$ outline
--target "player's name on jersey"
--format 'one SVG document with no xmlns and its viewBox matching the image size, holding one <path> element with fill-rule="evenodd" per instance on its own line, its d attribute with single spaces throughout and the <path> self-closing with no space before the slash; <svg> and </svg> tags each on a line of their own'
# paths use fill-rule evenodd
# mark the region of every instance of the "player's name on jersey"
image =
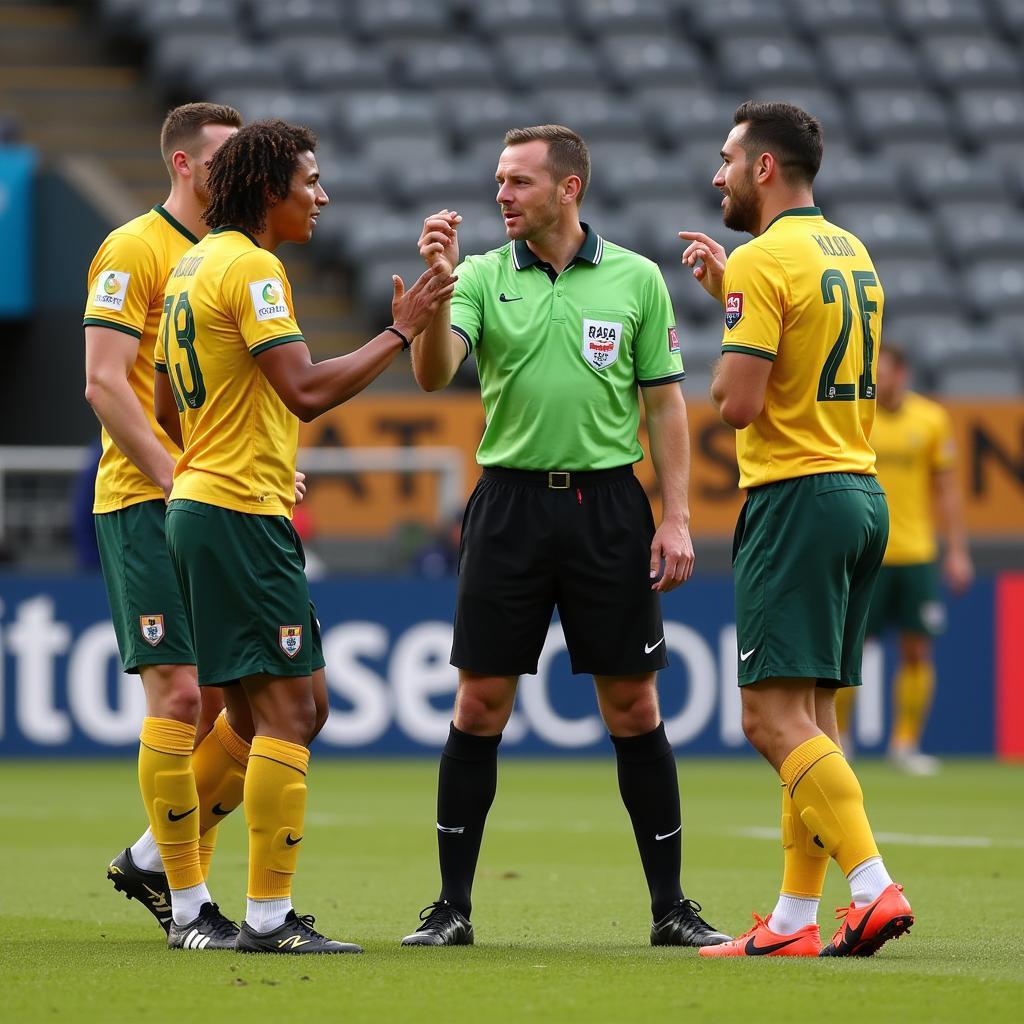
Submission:
<svg viewBox="0 0 1024 1024">
<path fill-rule="evenodd" d="M 840 235 L 825 235 L 813 234 L 813 238 L 826 256 L 853 257 L 859 255 L 847 236 Z"/>
<path fill-rule="evenodd" d="M 180 277 L 191 277 L 195 275 L 203 261 L 203 256 L 190 256 L 186 255 L 179 261 L 171 276 Z"/>
</svg>

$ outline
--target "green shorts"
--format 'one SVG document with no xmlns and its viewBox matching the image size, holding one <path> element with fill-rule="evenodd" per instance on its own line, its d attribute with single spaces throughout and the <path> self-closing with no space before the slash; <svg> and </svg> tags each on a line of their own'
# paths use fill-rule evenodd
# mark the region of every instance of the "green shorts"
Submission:
<svg viewBox="0 0 1024 1024">
<path fill-rule="evenodd" d="M 305 560 L 301 542 L 290 521 L 285 517 L 246 514 L 195 501 L 178 499 L 169 502 L 166 515 L 167 544 L 192 626 L 200 685 L 227 685 L 253 675 L 301 677 L 324 666 L 319 627 L 304 571 Z"/>
<path fill-rule="evenodd" d="M 938 567 L 934 562 L 906 565 L 883 565 L 876 586 L 870 610 L 867 632 L 869 636 L 881 635 L 890 625 L 902 633 L 926 636 L 938 636 L 945 628 L 945 608 L 941 600 Z"/>
<path fill-rule="evenodd" d="M 859 686 L 863 645 L 871 597 L 888 538 L 889 517 L 885 494 L 874 477 L 847 473 L 830 473 L 785 480 L 750 490 L 737 524 L 733 548 L 738 654 L 738 681 L 741 686 L 772 678 L 814 678 L 823 686 Z"/>
<path fill-rule="evenodd" d="M 150 500 L 94 516 L 98 549 L 119 651 L 124 671 L 138 674 L 141 667 L 149 665 L 194 664 L 195 660 L 189 624 L 176 575 L 168 554 L 164 532 L 165 503 L 161 500 Z"/>
</svg>

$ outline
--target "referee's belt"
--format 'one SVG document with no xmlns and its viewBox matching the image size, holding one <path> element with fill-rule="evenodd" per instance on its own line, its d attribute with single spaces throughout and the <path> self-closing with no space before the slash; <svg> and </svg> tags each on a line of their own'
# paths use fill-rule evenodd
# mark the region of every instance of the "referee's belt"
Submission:
<svg viewBox="0 0 1024 1024">
<path fill-rule="evenodd" d="M 484 467 L 482 475 L 486 478 L 555 490 L 562 490 L 603 484 L 633 476 L 632 464 L 607 469 L 597 470 L 524 470 L 501 467 Z"/>
</svg>

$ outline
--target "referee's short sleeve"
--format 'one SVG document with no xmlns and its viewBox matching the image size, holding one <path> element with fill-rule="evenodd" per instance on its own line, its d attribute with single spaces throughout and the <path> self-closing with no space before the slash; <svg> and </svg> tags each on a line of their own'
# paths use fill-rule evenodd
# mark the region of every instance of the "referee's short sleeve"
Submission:
<svg viewBox="0 0 1024 1024">
<path fill-rule="evenodd" d="M 673 307 L 664 279 L 656 265 L 650 264 L 643 290 L 643 315 L 634 345 L 637 382 L 642 386 L 654 386 L 683 380 L 685 376 Z"/>
<path fill-rule="evenodd" d="M 459 265 L 456 271 L 457 281 L 450 305 L 451 329 L 463 339 L 467 347 L 467 353 L 472 352 L 478 342 L 483 324 L 483 306 L 481 286 L 474 257 L 469 257 Z"/>
</svg>

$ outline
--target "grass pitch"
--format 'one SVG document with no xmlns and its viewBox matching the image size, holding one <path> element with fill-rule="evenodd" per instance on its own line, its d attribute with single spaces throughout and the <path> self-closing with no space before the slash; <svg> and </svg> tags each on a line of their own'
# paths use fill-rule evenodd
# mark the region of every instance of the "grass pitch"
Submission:
<svg viewBox="0 0 1024 1024">
<path fill-rule="evenodd" d="M 165 950 L 158 926 L 140 906 L 117 895 L 104 877 L 107 860 L 144 828 L 132 763 L 120 762 L 6 762 L 0 806 L 5 884 L 0 891 L 0 1016 L 10 1021 L 339 1021 L 346 1022 L 451 1021 L 790 1021 L 998 1021 L 1016 1019 L 1024 994 L 1024 974 L 1016 929 L 1024 897 L 1024 821 L 1020 813 L 1024 768 L 950 761 L 937 779 L 909 779 L 871 762 L 857 764 L 890 872 L 905 884 L 919 921 L 910 934 L 867 961 L 699 961 L 695 950 L 651 949 L 645 884 L 609 757 L 606 761 L 503 761 L 475 890 L 476 948 L 402 949 L 396 944 L 437 891 L 434 827 L 435 762 L 314 760 L 305 842 L 296 887 L 296 906 L 331 936 L 359 941 L 367 948 L 364 957 L 259 957 Z M 752 908 L 765 915 L 772 907 L 781 872 L 777 785 L 762 762 L 680 760 L 684 813 L 684 885 L 714 925 L 735 933 L 747 929 Z M 242 915 L 245 877 L 245 825 L 240 812 L 225 822 L 209 883 L 223 911 Z M 830 936 L 832 908 L 848 902 L 847 886 L 834 866 L 829 873 L 819 923 Z"/>
</svg>

